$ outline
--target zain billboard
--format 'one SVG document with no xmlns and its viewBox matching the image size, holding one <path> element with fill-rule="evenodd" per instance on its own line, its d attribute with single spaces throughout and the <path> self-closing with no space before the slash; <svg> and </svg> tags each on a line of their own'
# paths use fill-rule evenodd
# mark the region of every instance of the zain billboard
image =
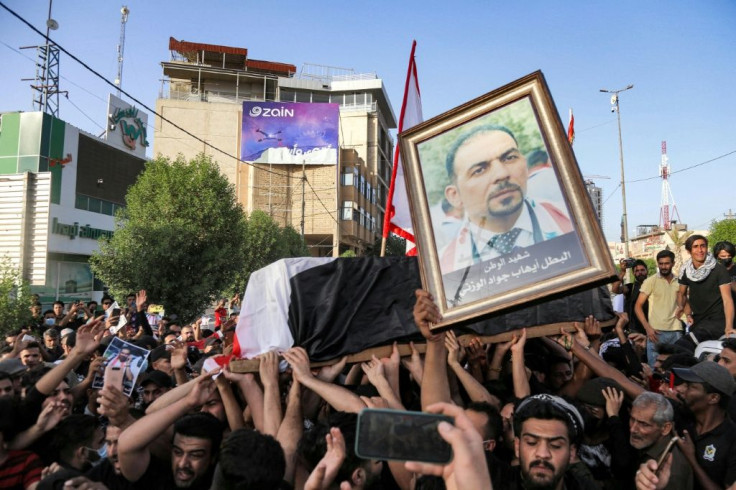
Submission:
<svg viewBox="0 0 736 490">
<path fill-rule="evenodd" d="M 339 104 L 316 103 L 244 102 L 241 145 L 241 159 L 249 162 L 269 164 L 300 164 L 304 163 L 314 165 L 337 164 L 337 157 L 339 126 Z"/>
</svg>

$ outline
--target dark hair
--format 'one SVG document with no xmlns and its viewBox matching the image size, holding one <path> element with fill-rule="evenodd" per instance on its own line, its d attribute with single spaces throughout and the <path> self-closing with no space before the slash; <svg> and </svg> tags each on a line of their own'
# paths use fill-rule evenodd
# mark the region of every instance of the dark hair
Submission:
<svg viewBox="0 0 736 490">
<path fill-rule="evenodd" d="M 501 131 L 506 133 L 510 136 L 518 146 L 518 142 L 511 130 L 504 126 L 492 124 L 485 124 L 474 128 L 461 135 L 454 143 L 450 149 L 446 158 L 446 167 L 447 175 L 452 181 L 454 178 L 454 162 L 456 154 L 460 147 L 477 134 L 495 131 Z"/>
<path fill-rule="evenodd" d="M 56 428 L 52 444 L 53 453 L 58 458 L 57 461 L 63 462 L 68 464 L 73 458 L 74 451 L 83 446 L 89 446 L 92 441 L 95 431 L 100 426 L 98 419 L 91 415 L 73 414 L 60 421 Z"/>
<path fill-rule="evenodd" d="M 659 354 L 669 355 L 682 354 L 690 354 L 686 349 L 680 346 L 674 344 L 668 343 L 656 343 L 656 352 Z"/>
<path fill-rule="evenodd" d="M 222 441 L 223 424 L 215 417 L 209 413 L 205 412 L 198 412 L 185 415 L 176 421 L 174 425 L 174 434 L 209 440 L 211 441 L 211 454 L 216 455 Z"/>
<path fill-rule="evenodd" d="M 45 316 L 49 314 L 54 315 L 56 315 L 55 314 L 52 309 L 47 309 L 47 310 L 43 312 L 43 316 Z"/>
<path fill-rule="evenodd" d="M 695 234 L 690 236 L 686 239 L 685 244 L 685 248 L 689 253 L 692 249 L 693 244 L 698 240 L 704 240 L 706 248 L 708 247 L 708 242 L 707 238 L 701 235 Z"/>
<path fill-rule="evenodd" d="M 32 348 L 36 348 L 40 350 L 41 348 L 39 343 L 35 341 L 30 341 L 32 342 L 28 342 L 23 350 L 31 349 Z"/>
<path fill-rule="evenodd" d="M 250 429 L 238 429 L 229 434 L 222 443 L 219 455 L 219 462 L 216 469 L 212 487 L 225 490 L 269 490 L 278 488 L 284 476 L 286 465 L 284 452 L 279 443 L 272 437 Z"/>
<path fill-rule="evenodd" d="M 577 428 L 573 421 L 576 417 L 572 412 L 575 408 L 571 405 L 567 408 L 560 404 L 550 401 L 545 398 L 559 398 L 546 395 L 538 395 L 546 399 L 524 399 L 518 404 L 514 414 L 513 425 L 515 435 L 519 438 L 522 434 L 522 424 L 529 419 L 556 420 L 563 422 L 567 428 L 568 436 L 571 445 L 578 445 L 581 439 L 583 432 L 583 427 Z M 577 415 L 582 426 L 582 418 L 578 411 Z"/>
<path fill-rule="evenodd" d="M 318 423 L 304 433 L 298 444 L 297 453 L 304 464 L 311 473 L 326 452 L 326 444 L 325 437 L 329 432 L 331 427 L 336 427 L 340 429 L 345 441 L 346 451 L 345 459 L 342 464 L 334 481 L 351 481 L 353 471 L 362 464 L 363 460 L 357 457 L 354 450 L 357 426 L 357 413 L 335 412 L 329 416 L 327 423 Z"/>
<path fill-rule="evenodd" d="M 727 338 L 722 341 L 722 348 L 724 349 L 728 349 L 733 351 L 736 352 L 736 338 Z"/>
<path fill-rule="evenodd" d="M 632 269 L 638 266 L 642 266 L 648 269 L 647 263 L 640 259 L 636 259 L 633 264 L 633 265 Z"/>
<path fill-rule="evenodd" d="M 663 371 L 670 371 L 674 367 L 680 367 L 687 368 L 692 366 L 698 363 L 698 360 L 692 355 L 688 353 L 677 353 L 670 355 L 667 359 L 663 361 L 661 367 Z"/>
<path fill-rule="evenodd" d="M 23 428 L 18 426 L 21 424 L 21 413 L 18 406 L 18 401 L 12 397 L 0 397 L 0 433 L 2 434 L 3 440 L 6 443 L 12 440 Z"/>
<path fill-rule="evenodd" d="M 669 250 L 663 250 L 659 252 L 658 252 L 656 256 L 656 260 L 658 261 L 663 258 L 669 258 L 674 264 L 675 258 L 675 253 Z"/>
<path fill-rule="evenodd" d="M 484 431 L 481 435 L 484 440 L 493 440 L 498 441 L 503 431 L 503 427 L 502 418 L 497 408 L 486 402 L 472 402 L 465 407 L 467 409 L 487 416 L 487 421 L 484 427 Z"/>
<path fill-rule="evenodd" d="M 736 247 L 731 242 L 727 241 L 720 241 L 715 244 L 713 248 L 713 256 L 717 256 L 720 251 L 724 250 L 728 253 L 733 257 L 736 256 Z"/>
<path fill-rule="evenodd" d="M 57 300 L 53 302 L 53 304 L 54 306 L 58 304 L 62 306 L 63 307 L 65 306 L 64 302 L 59 300 Z"/>
</svg>

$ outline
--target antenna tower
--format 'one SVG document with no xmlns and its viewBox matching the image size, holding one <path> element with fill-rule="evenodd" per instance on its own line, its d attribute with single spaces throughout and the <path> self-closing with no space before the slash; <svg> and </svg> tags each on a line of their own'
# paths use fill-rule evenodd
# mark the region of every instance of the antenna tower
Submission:
<svg viewBox="0 0 736 490">
<path fill-rule="evenodd" d="M 659 175 L 662 180 L 660 212 L 660 229 L 669 230 L 672 228 L 672 223 L 677 223 L 681 219 L 677 210 L 674 198 L 669 184 L 670 168 L 667 155 L 666 141 L 662 141 L 661 146 L 662 155 L 659 167 Z"/>
<path fill-rule="evenodd" d="M 129 8 L 124 5 L 121 9 L 121 26 L 119 43 L 117 47 L 118 59 L 118 68 L 117 75 L 115 82 L 118 88 L 117 96 L 121 97 L 121 89 L 123 69 L 124 57 L 125 33 L 129 12 Z"/>
<path fill-rule="evenodd" d="M 30 85 L 34 92 L 33 97 L 33 105 L 36 110 L 45 112 L 58 118 L 59 114 L 59 93 L 67 93 L 59 90 L 59 67 L 60 51 L 58 47 L 49 40 L 50 31 L 58 29 L 59 25 L 51 16 L 52 8 L 52 0 L 49 0 L 49 7 L 47 20 L 46 41 L 44 45 L 20 47 L 23 49 L 36 49 L 37 53 L 36 70 L 35 79 L 22 79 L 24 81 L 34 80 L 34 83 Z"/>
</svg>

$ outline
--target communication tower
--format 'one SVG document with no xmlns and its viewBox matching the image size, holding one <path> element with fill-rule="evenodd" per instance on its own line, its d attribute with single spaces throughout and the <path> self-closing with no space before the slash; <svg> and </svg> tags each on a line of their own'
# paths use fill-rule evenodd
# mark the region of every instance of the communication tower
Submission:
<svg viewBox="0 0 736 490">
<path fill-rule="evenodd" d="M 117 96 L 120 97 L 123 71 L 124 55 L 125 33 L 129 12 L 129 8 L 124 5 L 121 9 L 121 26 L 119 43 L 117 48 L 118 56 L 118 67 L 117 76 L 115 80 L 115 84 L 118 88 Z"/>
<path fill-rule="evenodd" d="M 680 220 L 679 212 L 677 210 L 674 198 L 669 184 L 670 168 L 667 155 L 666 141 L 662 141 L 661 146 L 662 157 L 659 167 L 659 174 L 662 180 L 660 215 L 660 229 L 669 230 L 672 228 L 672 223 L 678 223 Z"/>
</svg>

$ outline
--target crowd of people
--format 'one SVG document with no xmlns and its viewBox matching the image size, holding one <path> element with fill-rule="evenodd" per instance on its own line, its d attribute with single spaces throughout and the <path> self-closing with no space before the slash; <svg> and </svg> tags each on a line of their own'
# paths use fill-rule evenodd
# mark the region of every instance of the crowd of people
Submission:
<svg viewBox="0 0 736 490">
<path fill-rule="evenodd" d="M 673 275 L 674 256 L 666 250 L 657 255 L 658 272 L 651 276 L 634 263 L 635 283 L 613 285 L 614 292 L 625 293 L 624 309 L 609 328 L 591 316 L 554 336 L 536 337 L 534 328 L 519 330 L 506 342 L 485 345 L 477 336 L 430 329 L 442 318 L 431 294 L 419 289 L 413 317 L 425 343 L 410 344 L 411 355 L 402 357 L 396 344 L 387 357 L 349 365 L 346 357 L 331 365 L 313 368 L 305 348 L 261 354 L 258 373 L 243 373 L 225 363 L 211 361 L 229 353 L 237 317 L 237 302 L 218 301 L 215 321 L 185 324 L 147 312 L 146 291 L 130 295 L 118 310 L 110 297 L 98 304 L 56 304 L 47 312 L 33 306 L 34 321 L 6 337 L 0 367 L 0 488 L 153 489 L 183 488 L 202 489 L 513 489 L 736 489 L 736 339 L 733 334 L 733 244 L 719 242 L 709 254 L 707 239 L 694 234 L 686 243 L 692 257 Z M 355 453 L 358 413 L 367 408 L 433 412 L 452 416 L 454 424 L 439 423 L 437 431 L 452 446 L 453 458 L 449 464 L 361 459 Z M 146 364 L 127 377 L 135 349 L 148 351 Z M 129 343 L 110 360 L 103 355 L 115 337 Z M 129 397 L 124 394 L 125 381 L 135 383 Z M 94 383 L 97 376 L 105 380 L 100 388 Z"/>
</svg>

